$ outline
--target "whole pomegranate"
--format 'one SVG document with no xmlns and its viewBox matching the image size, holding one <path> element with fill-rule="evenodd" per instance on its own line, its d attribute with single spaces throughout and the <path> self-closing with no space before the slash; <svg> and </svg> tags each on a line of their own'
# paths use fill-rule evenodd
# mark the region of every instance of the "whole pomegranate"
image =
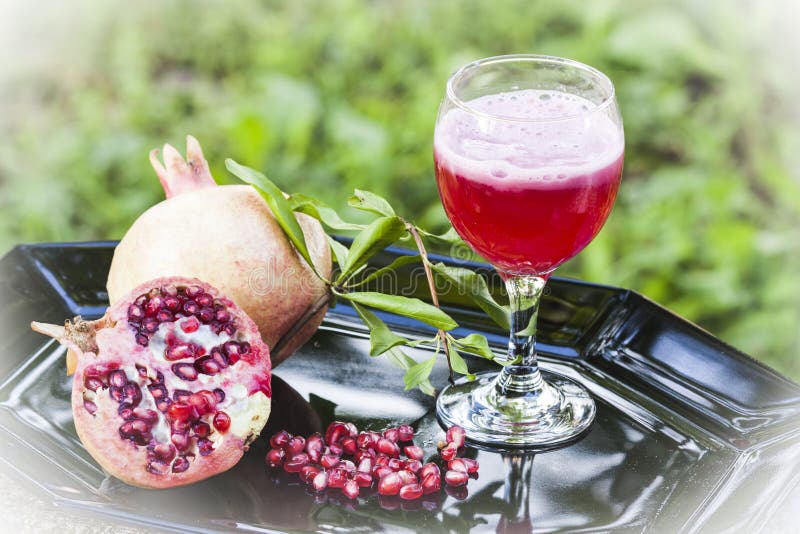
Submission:
<svg viewBox="0 0 800 534">
<path fill-rule="evenodd" d="M 166 277 L 148 281 L 121 298 L 99 320 L 67 322 L 63 327 L 32 322 L 32 329 L 59 339 L 77 358 L 71 398 L 76 432 L 89 452 L 107 472 L 130 484 L 154 489 L 190 484 L 226 470 L 235 465 L 266 423 L 271 405 L 271 367 L 268 347 L 264 344 L 253 321 L 229 299 L 201 280 L 181 277 Z"/>
<path fill-rule="evenodd" d="M 264 200 L 252 187 L 244 185 L 218 186 L 211 175 L 198 141 L 189 135 L 187 139 L 187 157 L 185 161 L 174 147 L 165 144 L 163 151 L 164 165 L 157 158 L 158 150 L 151 151 L 150 158 L 168 198 L 147 210 L 133 224 L 116 248 L 108 277 L 107 288 L 112 305 L 136 285 L 158 276 L 188 276 L 205 280 L 227 295 L 254 320 L 266 344 L 272 349 L 281 341 L 280 351 L 273 351 L 273 365 L 277 365 L 308 340 L 322 321 L 326 308 L 322 308 L 301 328 L 293 332 L 293 327 L 304 314 L 327 295 L 327 287 L 311 270 L 282 231 Z M 303 214 L 297 214 L 310 254 L 318 271 L 328 279 L 331 271 L 331 255 L 326 235 L 318 221 Z"/>
</svg>

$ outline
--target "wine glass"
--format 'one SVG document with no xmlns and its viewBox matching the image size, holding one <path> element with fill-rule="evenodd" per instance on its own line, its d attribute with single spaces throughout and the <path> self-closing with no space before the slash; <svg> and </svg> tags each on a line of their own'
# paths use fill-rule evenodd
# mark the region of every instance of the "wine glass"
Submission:
<svg viewBox="0 0 800 534">
<path fill-rule="evenodd" d="M 523 447 L 548 446 L 573 440 L 589 427 L 595 416 L 595 404 L 586 390 L 575 381 L 555 373 L 539 370 L 535 348 L 536 311 L 548 277 L 558 266 L 580 252 L 599 232 L 612 208 L 619 185 L 624 155 L 623 129 L 612 82 L 598 70 L 578 62 L 553 56 L 509 55 L 483 59 L 464 66 L 450 77 L 438 114 L 434 137 L 434 159 L 437 183 L 443 206 L 456 231 L 474 250 L 492 264 L 504 280 L 511 304 L 511 329 L 507 356 L 502 371 L 478 374 L 474 382 L 463 379 L 443 390 L 437 400 L 437 415 L 444 424 L 464 426 L 468 439 L 478 443 Z"/>
</svg>

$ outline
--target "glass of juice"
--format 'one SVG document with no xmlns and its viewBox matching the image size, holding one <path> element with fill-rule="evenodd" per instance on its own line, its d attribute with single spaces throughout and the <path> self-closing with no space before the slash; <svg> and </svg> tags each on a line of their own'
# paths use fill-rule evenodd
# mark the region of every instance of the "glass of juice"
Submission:
<svg viewBox="0 0 800 534">
<path fill-rule="evenodd" d="M 450 77 L 438 114 L 434 137 L 434 158 L 437 183 L 443 207 L 458 234 L 479 254 L 495 267 L 505 282 L 511 309 L 509 346 L 501 372 L 481 373 L 472 381 L 463 379 L 443 390 L 437 400 L 437 415 L 444 424 L 463 426 L 472 442 L 513 447 L 548 447 L 571 441 L 588 429 L 595 416 L 595 404 L 585 388 L 572 379 L 539 368 L 535 348 L 536 319 L 539 302 L 550 274 L 561 264 L 576 255 L 597 235 L 613 208 L 623 166 L 624 134 L 613 85 L 607 76 L 592 67 L 568 59 L 531 55 L 510 55 L 483 59 L 464 66 Z"/>
</svg>

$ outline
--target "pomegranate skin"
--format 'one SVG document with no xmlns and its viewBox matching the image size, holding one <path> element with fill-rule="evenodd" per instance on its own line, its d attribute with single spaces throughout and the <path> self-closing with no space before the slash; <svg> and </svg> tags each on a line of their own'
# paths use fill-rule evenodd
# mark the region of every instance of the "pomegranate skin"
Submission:
<svg viewBox="0 0 800 534">
<path fill-rule="evenodd" d="M 328 292 L 326 284 L 316 276 L 297 252 L 276 221 L 266 203 L 253 187 L 245 185 L 215 186 L 196 140 L 189 138 L 187 145 L 187 165 L 172 147 L 164 146 L 165 168 L 154 162 L 168 198 L 144 212 L 134 223 L 116 247 L 109 274 L 107 288 L 112 305 L 132 288 L 148 280 L 163 276 L 179 276 L 199 278 L 216 287 L 245 311 L 256 324 L 265 343 L 272 349 L 307 311 Z M 321 224 L 310 216 L 297 214 L 312 259 L 319 273 L 326 278 L 330 277 L 332 264 L 329 244 Z M 305 325 L 282 344 L 281 350 L 273 355 L 272 366 L 278 365 L 309 339 L 322 321 L 327 308 L 322 308 Z M 205 177 L 196 181 L 198 174 Z"/>
<path fill-rule="evenodd" d="M 256 326 L 235 304 L 209 285 L 198 280 L 180 277 L 166 277 L 149 281 L 135 288 L 107 310 L 101 319 L 89 322 L 80 320 L 63 328 L 51 325 L 33 324 L 35 330 L 55 337 L 77 355 L 71 398 L 75 426 L 78 435 L 87 450 L 106 472 L 129 484 L 145 488 L 166 488 L 190 484 L 230 469 L 239 461 L 251 442 L 257 438 L 269 416 L 271 405 L 271 368 L 268 347 L 262 342 Z M 214 298 L 214 304 L 229 311 L 236 324 L 235 338 L 240 345 L 247 341 L 247 354 L 220 372 L 185 382 L 171 370 L 173 363 L 163 357 L 164 345 L 159 332 L 153 333 L 148 345 L 137 343 L 135 330 L 130 323 L 132 302 L 152 289 L 168 287 L 199 288 Z M 186 411 L 196 410 L 191 418 L 183 422 L 186 431 L 177 428 L 181 423 L 169 417 L 178 410 L 160 410 L 153 392 L 163 387 L 174 408 L 179 402 L 174 393 L 181 391 L 197 394 L 185 404 Z M 139 391 L 134 397 L 133 416 L 127 420 L 122 415 L 122 401 L 113 399 L 113 389 L 122 382 L 126 382 L 121 392 Z M 221 410 L 231 419 L 228 427 L 221 431 L 208 424 Z M 143 427 L 146 435 L 140 442 L 122 433 L 136 425 Z M 213 337 L 207 331 L 196 342 L 214 345 L 234 337 Z M 171 327 L 177 333 L 177 322 L 167 321 L 166 337 Z M 153 460 L 156 451 L 162 451 L 166 461 Z M 182 436 L 185 445 L 182 450 L 178 445 Z"/>
</svg>

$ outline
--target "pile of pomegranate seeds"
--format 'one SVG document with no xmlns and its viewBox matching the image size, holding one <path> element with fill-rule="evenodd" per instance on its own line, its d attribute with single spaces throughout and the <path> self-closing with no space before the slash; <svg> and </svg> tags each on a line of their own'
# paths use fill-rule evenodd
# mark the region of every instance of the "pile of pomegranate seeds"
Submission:
<svg viewBox="0 0 800 534">
<path fill-rule="evenodd" d="M 422 463 L 424 456 L 423 449 L 413 443 L 414 431 L 412 427 L 404 425 L 387 429 L 381 434 L 373 431 L 359 431 L 354 424 L 335 421 L 328 426 L 324 437 L 317 432 L 306 438 L 281 431 L 273 435 L 270 440 L 271 447 L 266 456 L 267 465 L 274 468 L 282 466 L 284 471 L 298 474 L 300 480 L 318 492 L 337 487 L 349 499 L 358 498 L 361 489 L 376 486 L 380 496 L 397 496 L 404 500 L 412 500 L 440 491 L 442 487 L 442 468 L 435 462 Z M 448 429 L 440 453 L 445 468 L 444 483 L 450 488 L 464 490 L 470 475 L 476 477 L 479 466 L 478 461 L 468 458 L 461 458 L 456 455 L 465 443 L 465 433 L 463 428 L 455 426 Z"/>
</svg>

